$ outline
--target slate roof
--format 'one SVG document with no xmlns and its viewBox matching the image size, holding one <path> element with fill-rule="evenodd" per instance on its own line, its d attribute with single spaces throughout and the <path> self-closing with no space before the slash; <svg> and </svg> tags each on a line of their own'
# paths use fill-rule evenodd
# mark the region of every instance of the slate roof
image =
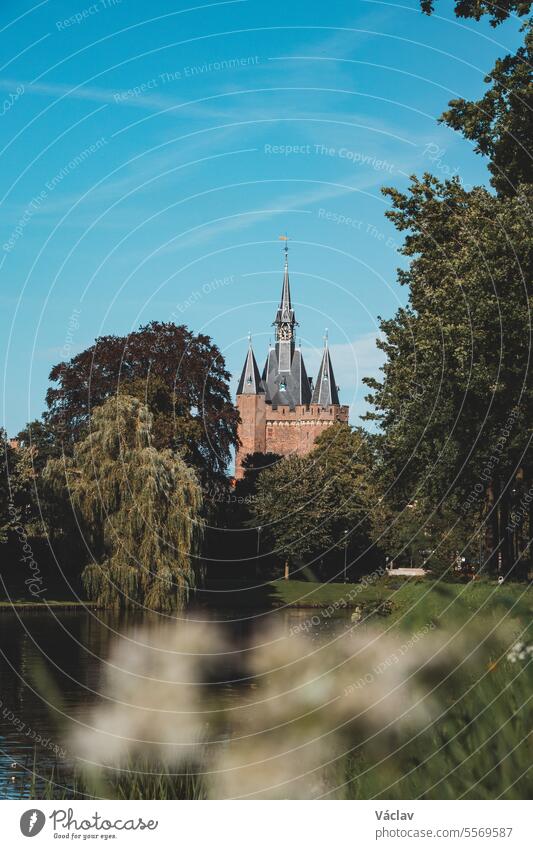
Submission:
<svg viewBox="0 0 533 849">
<path fill-rule="evenodd" d="M 276 348 L 270 348 L 262 375 L 262 383 L 265 393 L 266 401 L 275 407 L 279 405 L 287 405 L 291 408 L 301 404 L 309 405 L 311 399 L 311 388 L 301 351 L 297 349 L 293 353 L 290 371 L 280 371 L 278 367 L 278 360 Z"/>
<path fill-rule="evenodd" d="M 250 341 L 247 355 L 237 390 L 237 395 L 244 394 L 260 394 L 264 392 L 258 368 L 253 351 L 251 340 Z"/>
<path fill-rule="evenodd" d="M 322 359 L 317 378 L 313 391 L 311 403 L 325 407 L 331 405 L 339 405 L 338 387 L 335 380 L 328 344 L 326 339 Z"/>
</svg>

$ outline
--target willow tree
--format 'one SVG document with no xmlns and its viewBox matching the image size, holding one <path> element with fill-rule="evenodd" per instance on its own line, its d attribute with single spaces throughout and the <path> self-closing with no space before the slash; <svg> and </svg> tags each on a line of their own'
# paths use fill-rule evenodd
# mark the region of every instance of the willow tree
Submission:
<svg viewBox="0 0 533 849">
<path fill-rule="evenodd" d="M 139 604 L 152 609 L 167 610 L 183 607 L 194 584 L 193 558 L 198 549 L 202 526 L 200 515 L 202 496 L 195 472 L 187 466 L 180 455 L 171 449 L 157 450 L 151 443 L 152 417 L 146 406 L 134 397 L 118 395 L 94 410 L 91 417 L 89 435 L 75 447 L 73 457 L 62 460 L 49 460 L 44 475 L 55 487 L 67 486 L 73 507 L 84 531 L 92 559 L 81 574 L 88 597 L 101 604 L 126 607 Z"/>
</svg>

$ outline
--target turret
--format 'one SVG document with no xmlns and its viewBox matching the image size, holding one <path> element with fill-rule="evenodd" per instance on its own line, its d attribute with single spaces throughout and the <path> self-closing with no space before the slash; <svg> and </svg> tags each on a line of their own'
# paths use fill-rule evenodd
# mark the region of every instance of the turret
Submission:
<svg viewBox="0 0 533 849">
<path fill-rule="evenodd" d="M 239 437 L 240 443 L 237 449 L 235 467 L 235 477 L 239 480 L 243 475 L 243 461 L 247 455 L 259 452 L 264 453 L 266 448 L 266 416 L 265 393 L 253 351 L 251 336 L 249 336 L 249 347 L 237 390 L 237 406 L 241 420 L 239 428 Z"/>
<path fill-rule="evenodd" d="M 252 395 L 264 393 L 261 383 L 261 379 L 255 357 L 253 352 L 251 336 L 249 334 L 249 346 L 244 366 L 241 375 L 237 390 L 237 396 L 244 394 L 250 394 Z"/>
<path fill-rule="evenodd" d="M 338 388 L 336 384 L 332 366 L 328 342 L 327 330 L 324 339 L 324 348 L 321 363 L 312 396 L 311 403 L 326 407 L 332 405 L 339 405 Z"/>
</svg>

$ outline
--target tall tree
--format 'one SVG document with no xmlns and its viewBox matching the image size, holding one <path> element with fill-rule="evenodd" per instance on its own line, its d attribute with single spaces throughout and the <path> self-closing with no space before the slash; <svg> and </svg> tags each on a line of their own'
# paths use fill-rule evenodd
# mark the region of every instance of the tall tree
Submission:
<svg viewBox="0 0 533 849">
<path fill-rule="evenodd" d="M 489 156 L 488 165 L 497 197 L 480 187 L 466 193 L 456 179 L 442 183 L 427 174 L 421 179 L 413 178 L 408 193 L 385 189 L 393 204 L 388 216 L 406 235 L 402 252 L 410 261 L 408 269 L 399 271 L 399 282 L 409 287 L 409 302 L 392 320 L 382 321 L 383 338 L 377 343 L 387 355 L 382 381 L 367 380 L 375 412 L 369 415 L 381 423 L 376 474 L 383 496 L 372 522 L 394 553 L 423 548 L 450 565 L 459 548 L 463 554 L 479 542 L 487 546 L 479 559 L 508 573 L 516 562 L 530 556 L 533 510 L 526 502 L 533 482 L 531 450 L 533 400 L 530 373 L 532 283 L 532 240 L 530 213 L 533 196 L 531 154 L 533 92 L 531 71 L 532 33 L 530 23 L 524 24 L 525 43 L 516 53 L 498 61 L 485 81 L 491 85 L 479 101 L 453 100 L 441 120 L 476 143 L 475 152 Z M 491 3 L 461 0 L 455 5 L 457 16 L 477 18 L 490 13 L 493 26 L 512 14 L 526 15 L 531 3 Z M 431 12 L 434 4 L 422 2 L 423 11 Z"/>
<path fill-rule="evenodd" d="M 79 517 L 93 561 L 87 564 L 82 575 L 88 597 L 104 605 L 129 606 L 140 605 L 157 610 L 168 610 L 183 607 L 194 584 L 193 557 L 197 554 L 202 525 L 200 517 L 202 494 L 195 472 L 187 466 L 179 454 L 169 448 L 159 450 L 152 444 L 153 416 L 137 398 L 119 395 L 93 410 L 87 437 L 75 445 L 72 458 L 48 461 L 44 474 L 51 485 L 59 489 L 67 485 L 74 510 Z"/>
<path fill-rule="evenodd" d="M 378 343 L 387 354 L 383 381 L 366 381 L 374 391 L 369 397 L 384 431 L 381 471 L 386 488 L 400 510 L 415 502 L 427 502 L 431 512 L 450 509 L 460 521 L 473 511 L 485 511 L 492 528 L 492 553 L 511 565 L 511 545 L 506 527 L 517 474 L 533 482 L 529 444 L 532 432 L 533 402 L 530 368 L 533 238 L 527 218 L 521 213 L 533 203 L 533 189 L 523 184 L 517 196 L 496 198 L 481 188 L 466 193 L 457 180 L 441 183 L 427 174 L 423 180 L 413 179 L 408 195 L 387 189 L 393 208 L 388 214 L 399 230 L 408 230 L 402 252 L 411 259 L 408 270 L 400 272 L 400 281 L 409 287 L 409 304 L 392 319 L 380 323 L 384 338 Z"/>
</svg>

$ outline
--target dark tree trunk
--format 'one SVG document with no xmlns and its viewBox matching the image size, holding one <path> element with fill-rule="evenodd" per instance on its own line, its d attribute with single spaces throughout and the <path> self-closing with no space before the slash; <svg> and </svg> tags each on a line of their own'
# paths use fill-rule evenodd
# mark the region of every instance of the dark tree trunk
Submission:
<svg viewBox="0 0 533 849">
<path fill-rule="evenodd" d="M 492 574 L 496 574 L 498 570 L 499 536 L 498 502 L 499 492 L 499 482 L 497 478 L 493 478 L 490 482 L 487 493 L 486 543 L 486 548 L 484 562 L 484 569 Z"/>
<path fill-rule="evenodd" d="M 514 482 L 511 480 L 505 484 L 505 486 L 501 493 L 499 509 L 499 532 L 501 563 L 501 571 L 504 576 L 510 575 L 513 570 L 514 561 L 512 553 L 512 532 L 509 528 L 510 500 L 510 491 Z"/>
</svg>

